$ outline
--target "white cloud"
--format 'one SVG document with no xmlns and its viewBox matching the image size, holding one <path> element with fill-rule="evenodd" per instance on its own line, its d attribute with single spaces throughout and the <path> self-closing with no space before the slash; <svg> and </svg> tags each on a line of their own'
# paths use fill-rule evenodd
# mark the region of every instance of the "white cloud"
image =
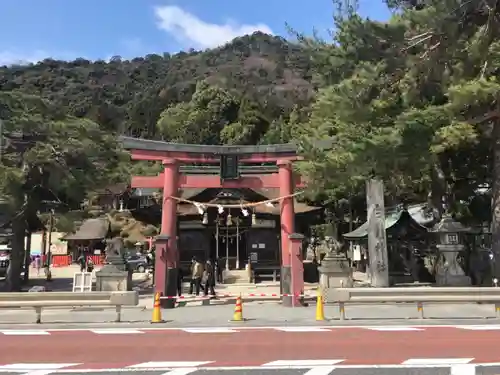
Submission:
<svg viewBox="0 0 500 375">
<path fill-rule="evenodd" d="M 45 52 L 40 50 L 29 53 L 23 53 L 16 51 L 8 50 L 0 51 L 0 66 L 18 64 L 23 65 L 31 63 L 35 63 L 44 59 L 50 55 Z"/>
<path fill-rule="evenodd" d="M 56 54 L 47 52 L 43 50 L 37 50 L 30 52 L 25 52 L 10 50 L 4 50 L 0 52 L 0 66 L 8 65 L 26 65 L 32 63 L 36 63 L 45 59 L 50 58 L 64 60 L 73 60 L 78 57 L 81 57 L 75 54 L 71 53 L 58 53 Z"/>
<path fill-rule="evenodd" d="M 237 24 L 229 21 L 224 24 L 214 24 L 205 22 L 196 16 L 176 6 L 159 6 L 154 8 L 156 16 L 158 20 L 158 27 L 170 34 L 177 39 L 183 42 L 190 43 L 189 47 L 200 48 L 210 48 L 222 45 L 236 37 L 259 31 L 270 34 L 272 34 L 270 27 L 264 24 Z"/>
</svg>

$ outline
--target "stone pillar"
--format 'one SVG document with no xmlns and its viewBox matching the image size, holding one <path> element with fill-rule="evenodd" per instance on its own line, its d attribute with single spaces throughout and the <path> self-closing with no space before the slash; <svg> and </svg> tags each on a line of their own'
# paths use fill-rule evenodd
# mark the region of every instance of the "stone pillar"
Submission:
<svg viewBox="0 0 500 375">
<path fill-rule="evenodd" d="M 303 263 L 302 248 L 304 237 L 302 234 L 294 233 L 288 236 L 290 248 L 289 252 L 290 262 L 290 294 L 293 294 L 293 297 L 283 297 L 283 305 L 292 307 L 299 306 L 303 306 L 304 282 L 304 270 Z"/>
<path fill-rule="evenodd" d="M 177 285 L 178 261 L 179 257 L 177 245 L 177 200 L 171 198 L 177 196 L 179 175 L 178 164 L 176 160 L 168 158 L 163 160 L 164 170 L 164 177 L 163 200 L 162 210 L 161 233 L 156 239 L 155 280 L 155 292 L 158 292 L 165 296 L 175 297 L 177 293 Z M 162 299 L 161 305 L 165 308 L 175 308 L 175 298 L 170 299 Z"/>
<path fill-rule="evenodd" d="M 369 267 L 371 279 L 371 285 L 374 287 L 389 287 L 389 269 L 385 223 L 384 191 L 383 182 L 375 179 L 369 179 L 367 183 L 366 195 L 367 203 L 368 241 L 368 251 Z"/>
<path fill-rule="evenodd" d="M 280 200 L 280 227 L 281 249 L 281 272 L 280 276 L 281 292 L 283 294 L 288 294 L 292 293 L 291 288 L 291 280 L 292 276 L 291 271 L 291 259 L 290 255 L 291 243 L 289 236 L 294 233 L 294 197 L 289 197 Z M 291 162 L 287 160 L 278 160 L 277 163 L 279 170 L 278 174 L 279 178 L 279 187 L 280 196 L 287 196 L 293 194 L 293 179 Z M 284 304 L 289 306 L 293 303 L 291 299 L 282 298 Z"/>
</svg>

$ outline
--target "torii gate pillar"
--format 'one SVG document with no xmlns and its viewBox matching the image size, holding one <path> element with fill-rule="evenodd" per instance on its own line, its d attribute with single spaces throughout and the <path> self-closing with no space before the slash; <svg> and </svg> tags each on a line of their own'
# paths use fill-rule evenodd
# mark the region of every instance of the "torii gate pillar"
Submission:
<svg viewBox="0 0 500 375">
<path fill-rule="evenodd" d="M 161 306 L 164 308 L 174 308 L 176 301 L 178 277 L 179 257 L 177 242 L 177 200 L 173 198 L 177 196 L 178 192 L 179 176 L 179 169 L 177 160 L 171 158 L 167 158 L 162 161 L 164 168 L 163 193 L 163 200 L 161 222 L 161 231 L 155 242 L 155 293 L 160 293 L 161 296 L 170 297 L 161 300 Z"/>
<path fill-rule="evenodd" d="M 279 185 L 280 196 L 284 198 L 280 202 L 280 219 L 281 257 L 282 261 L 280 278 L 281 282 L 281 294 L 285 295 L 282 299 L 284 306 L 297 306 L 301 304 L 302 298 L 298 296 L 302 293 L 304 282 L 302 265 L 294 259 L 301 256 L 297 252 L 297 246 L 293 240 L 295 231 L 294 197 L 292 195 L 294 191 L 292 164 L 290 160 L 277 160 L 278 167 Z"/>
</svg>

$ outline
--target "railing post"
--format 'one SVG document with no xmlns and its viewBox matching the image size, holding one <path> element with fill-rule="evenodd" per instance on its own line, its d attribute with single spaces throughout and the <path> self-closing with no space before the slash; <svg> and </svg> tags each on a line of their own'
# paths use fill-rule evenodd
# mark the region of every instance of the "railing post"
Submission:
<svg viewBox="0 0 500 375">
<path fill-rule="evenodd" d="M 422 302 L 417 302 L 417 310 L 419 313 L 419 318 L 421 319 L 425 319 L 424 313 L 423 304 Z"/>
<path fill-rule="evenodd" d="M 36 319 L 36 324 L 41 324 L 41 317 L 42 307 L 35 307 Z"/>
<path fill-rule="evenodd" d="M 121 314 L 122 306 L 120 305 L 116 305 L 116 315 L 115 322 L 121 322 Z"/>
<path fill-rule="evenodd" d="M 344 320 L 346 319 L 345 314 L 345 306 L 344 302 L 339 302 L 339 316 L 340 320 Z"/>
</svg>

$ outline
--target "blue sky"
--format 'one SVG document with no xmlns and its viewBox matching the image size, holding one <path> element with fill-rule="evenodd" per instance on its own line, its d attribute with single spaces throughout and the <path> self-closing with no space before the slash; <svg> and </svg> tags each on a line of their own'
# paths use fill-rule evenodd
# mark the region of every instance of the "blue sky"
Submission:
<svg viewBox="0 0 500 375">
<path fill-rule="evenodd" d="M 286 22 L 299 31 L 310 33 L 315 28 L 322 32 L 332 27 L 331 15 L 333 10 L 331 0 L 257 0 L 245 1 L 223 0 L 87 0 L 83 1 L 69 0 L 0 0 L 0 65 L 21 61 L 35 61 L 48 57 L 67 59 L 82 57 L 92 59 L 105 59 L 117 55 L 127 58 L 153 53 L 174 52 L 191 48 L 197 49 L 215 47 L 239 35 L 259 30 L 287 37 Z M 360 13 L 373 19 L 385 20 L 390 16 L 382 0 L 360 0 Z"/>
</svg>

